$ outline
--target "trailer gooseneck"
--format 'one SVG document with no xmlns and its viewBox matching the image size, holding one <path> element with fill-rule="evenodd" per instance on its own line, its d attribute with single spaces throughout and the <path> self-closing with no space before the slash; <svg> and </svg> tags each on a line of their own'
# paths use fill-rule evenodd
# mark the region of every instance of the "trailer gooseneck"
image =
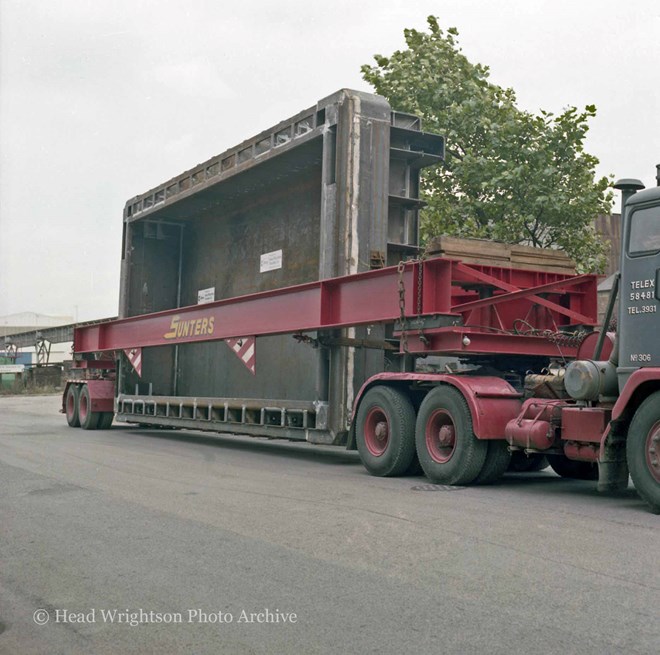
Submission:
<svg viewBox="0 0 660 655">
<path fill-rule="evenodd" d="M 343 90 L 250 140 L 129 201 L 125 209 L 119 319 L 74 330 L 75 376 L 67 383 L 62 402 L 69 424 L 89 429 L 109 427 L 113 419 L 143 424 L 298 439 L 357 448 L 367 470 L 380 477 L 404 474 L 420 466 L 431 481 L 447 484 L 489 483 L 506 471 L 512 452 L 547 456 L 555 471 L 566 477 L 598 479 L 601 490 L 627 486 L 629 471 L 638 492 L 656 512 L 660 510 L 660 346 L 657 338 L 660 271 L 660 188 L 639 192 L 637 181 L 622 180 L 625 199 L 617 335 L 597 330 L 596 276 L 571 274 L 552 266 L 524 267 L 422 255 L 418 247 L 419 170 L 443 160 L 443 138 L 423 132 L 417 117 L 394 112 L 381 97 Z"/>
</svg>

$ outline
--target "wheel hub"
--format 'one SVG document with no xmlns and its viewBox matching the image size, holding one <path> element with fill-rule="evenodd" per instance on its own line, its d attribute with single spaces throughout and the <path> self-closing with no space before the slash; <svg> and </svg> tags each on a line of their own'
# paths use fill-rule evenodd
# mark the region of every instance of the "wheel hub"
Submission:
<svg viewBox="0 0 660 655">
<path fill-rule="evenodd" d="M 381 421 L 376 424 L 374 432 L 376 439 L 380 441 L 384 441 L 388 438 L 389 432 L 387 423 L 385 421 Z"/>
<path fill-rule="evenodd" d="M 452 457 L 454 453 L 456 445 L 456 431 L 452 416 L 445 409 L 438 409 L 430 416 L 426 426 L 426 439 L 427 451 L 435 462 L 442 464 L 448 462 Z"/>
<path fill-rule="evenodd" d="M 450 425 L 444 425 L 439 429 L 438 440 L 440 447 L 449 447 L 453 446 L 455 439 L 455 434 L 454 427 Z"/>
<path fill-rule="evenodd" d="M 378 407 L 374 407 L 369 412 L 366 419 L 364 427 L 364 442 L 369 453 L 376 457 L 382 456 L 387 450 L 389 443 L 389 423 L 388 418 L 384 411 Z"/>
<path fill-rule="evenodd" d="M 657 482 L 660 483 L 660 420 L 651 427 L 647 436 L 645 449 L 646 461 L 647 466 L 650 472 Z"/>
</svg>

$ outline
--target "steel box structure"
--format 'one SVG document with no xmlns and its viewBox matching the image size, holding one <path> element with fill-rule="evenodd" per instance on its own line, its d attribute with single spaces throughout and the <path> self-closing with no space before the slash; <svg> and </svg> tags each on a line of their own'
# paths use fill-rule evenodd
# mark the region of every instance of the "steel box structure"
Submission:
<svg viewBox="0 0 660 655">
<path fill-rule="evenodd" d="M 125 206 L 119 319 L 195 305 L 202 290 L 216 301 L 352 274 L 393 264 L 418 251 L 419 169 L 443 160 L 444 144 L 440 136 L 422 133 L 419 118 L 393 111 L 382 97 L 343 89 L 260 134 L 129 201 Z M 385 369 L 385 352 L 372 350 L 302 348 L 289 335 L 259 338 L 255 376 L 223 342 L 191 343 L 144 349 L 141 380 L 125 365 L 120 368 L 119 392 L 167 396 L 260 399 L 275 399 L 283 408 L 303 402 L 325 408 L 326 441 L 340 439 L 345 432 L 354 395 L 366 378 Z M 265 307 L 260 315 L 266 333 L 274 318 Z M 367 337 L 365 328 L 351 328 L 349 337 Z M 384 329 L 370 335 L 384 338 Z"/>
</svg>

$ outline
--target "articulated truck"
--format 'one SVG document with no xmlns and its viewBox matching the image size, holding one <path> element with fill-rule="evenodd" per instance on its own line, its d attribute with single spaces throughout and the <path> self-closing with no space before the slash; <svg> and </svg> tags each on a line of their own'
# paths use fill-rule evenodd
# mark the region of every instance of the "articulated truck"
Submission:
<svg viewBox="0 0 660 655">
<path fill-rule="evenodd" d="M 498 480 L 510 466 L 511 456 L 545 458 L 560 476 L 597 481 L 600 490 L 626 488 L 630 480 L 653 511 L 660 512 L 660 188 L 644 190 L 637 180 L 620 180 L 624 202 L 621 262 L 602 328 L 598 328 L 596 275 L 578 275 L 548 258 L 507 261 L 490 256 L 487 243 L 480 258 L 430 254 L 419 248 L 420 170 L 443 162 L 444 138 L 423 131 L 418 117 L 394 111 L 382 97 L 343 89 L 277 125 L 127 202 L 123 216 L 119 318 L 74 329 L 74 367 L 63 394 L 62 409 L 70 426 L 102 430 L 116 421 L 152 426 L 281 438 L 356 448 L 365 467 L 374 476 L 393 476 L 422 471 L 431 482 L 446 485 L 486 484 Z"/>
</svg>

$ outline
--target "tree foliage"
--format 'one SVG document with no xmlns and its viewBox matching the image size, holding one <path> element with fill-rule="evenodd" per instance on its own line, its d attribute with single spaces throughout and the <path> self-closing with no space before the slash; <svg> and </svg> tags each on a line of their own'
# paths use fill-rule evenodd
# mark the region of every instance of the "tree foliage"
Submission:
<svg viewBox="0 0 660 655">
<path fill-rule="evenodd" d="M 390 57 L 375 55 L 375 65 L 361 67 L 363 76 L 395 109 L 421 115 L 426 130 L 443 134 L 446 139 L 446 162 L 425 172 L 422 179 L 423 197 L 429 204 L 422 218 L 422 239 L 441 234 L 482 238 L 543 247 L 560 247 L 577 262 L 580 271 L 602 269 L 606 245 L 596 235 L 593 225 L 596 215 L 611 211 L 610 179 L 594 177 L 597 158 L 583 151 L 589 120 L 595 116 L 596 108 L 591 104 L 582 111 L 570 106 L 557 116 L 542 110 L 538 115 L 519 109 L 514 90 L 490 83 L 488 66 L 471 63 L 461 52 L 455 27 L 443 32 L 434 16 L 428 18 L 429 32 L 404 29 L 407 49 L 394 52 Z"/>
</svg>

